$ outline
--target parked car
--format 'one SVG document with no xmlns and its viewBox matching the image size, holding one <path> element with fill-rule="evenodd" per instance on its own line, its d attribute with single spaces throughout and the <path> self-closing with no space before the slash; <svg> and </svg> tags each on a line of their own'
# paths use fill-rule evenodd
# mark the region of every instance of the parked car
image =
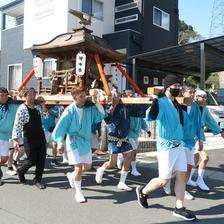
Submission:
<svg viewBox="0 0 224 224">
<path fill-rule="evenodd" d="M 209 111 L 214 118 L 222 129 L 224 129 L 224 106 L 218 104 L 217 100 L 215 98 L 210 92 L 206 91 L 207 95 L 207 107 Z M 205 129 L 208 130 L 208 128 Z"/>
</svg>

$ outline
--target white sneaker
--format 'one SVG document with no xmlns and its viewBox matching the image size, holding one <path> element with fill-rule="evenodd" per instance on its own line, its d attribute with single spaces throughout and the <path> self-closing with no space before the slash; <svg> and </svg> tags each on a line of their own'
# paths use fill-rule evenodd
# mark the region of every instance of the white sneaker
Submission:
<svg viewBox="0 0 224 224">
<path fill-rule="evenodd" d="M 95 180 L 98 184 L 102 183 L 102 179 L 104 171 L 100 166 L 97 170 L 95 178 Z"/>
<path fill-rule="evenodd" d="M 123 182 L 119 182 L 119 184 L 117 186 L 118 189 L 121 190 L 128 191 L 132 191 L 133 189 L 129 187 L 124 183 Z"/>
<path fill-rule="evenodd" d="M 17 174 L 17 172 L 13 170 L 7 170 L 6 172 L 9 176 L 13 176 Z"/>
<path fill-rule="evenodd" d="M 194 187 L 198 186 L 197 185 L 196 181 L 190 180 L 188 180 L 187 185 Z"/>
<path fill-rule="evenodd" d="M 185 194 L 184 199 L 189 200 L 194 200 L 195 199 L 193 195 L 192 195 L 187 191 L 185 191 Z"/>
<path fill-rule="evenodd" d="M 75 198 L 77 202 L 81 203 L 85 203 L 86 201 L 85 197 L 83 196 L 80 190 L 78 190 L 77 192 L 76 190 Z"/>
<path fill-rule="evenodd" d="M 133 169 L 135 170 L 132 170 L 131 175 L 136 176 L 141 176 L 141 172 L 140 174 L 137 169 Z"/>
<path fill-rule="evenodd" d="M 171 195 L 171 185 L 170 181 L 164 186 L 163 187 L 164 191 L 167 195 Z"/>
<path fill-rule="evenodd" d="M 210 189 L 205 183 L 202 177 L 198 177 L 197 181 L 196 182 L 196 183 L 200 190 L 205 191 L 210 191 Z"/>
<path fill-rule="evenodd" d="M 68 179 L 69 183 L 71 187 L 71 188 L 75 188 L 75 186 L 74 182 L 72 178 L 72 173 L 70 172 L 69 171 L 66 175 Z"/>
</svg>

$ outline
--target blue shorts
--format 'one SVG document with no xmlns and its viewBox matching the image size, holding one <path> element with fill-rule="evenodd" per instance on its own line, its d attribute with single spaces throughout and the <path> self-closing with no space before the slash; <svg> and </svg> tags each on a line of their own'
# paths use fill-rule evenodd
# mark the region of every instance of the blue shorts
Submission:
<svg viewBox="0 0 224 224">
<path fill-rule="evenodd" d="M 108 150 L 109 154 L 113 154 L 124 153 L 134 150 L 133 149 L 130 143 L 128 142 L 123 142 L 121 146 L 119 147 L 117 146 L 117 142 L 115 141 L 109 141 L 108 139 Z"/>
</svg>

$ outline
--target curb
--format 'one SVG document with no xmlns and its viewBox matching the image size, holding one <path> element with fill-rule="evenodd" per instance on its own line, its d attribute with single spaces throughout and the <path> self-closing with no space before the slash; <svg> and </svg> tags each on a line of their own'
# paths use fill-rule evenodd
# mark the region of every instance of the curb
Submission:
<svg viewBox="0 0 224 224">
<path fill-rule="evenodd" d="M 148 168 L 158 170 L 158 164 L 156 156 L 156 151 L 151 152 L 141 153 L 137 154 L 137 158 L 138 164 L 140 167 Z M 224 172 L 220 171 L 215 171 L 208 168 L 205 170 L 205 174 L 204 177 L 209 179 L 221 181 L 224 181 Z M 223 149 L 223 146 L 222 148 L 219 149 Z M 210 149 L 205 149 L 208 150 Z M 213 148 L 214 150 L 214 147 Z"/>
</svg>

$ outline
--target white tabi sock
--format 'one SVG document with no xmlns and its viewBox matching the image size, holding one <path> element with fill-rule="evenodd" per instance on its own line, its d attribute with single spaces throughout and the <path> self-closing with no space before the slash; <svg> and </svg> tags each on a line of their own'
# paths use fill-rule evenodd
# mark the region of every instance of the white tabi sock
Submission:
<svg viewBox="0 0 224 224">
<path fill-rule="evenodd" d="M 128 173 L 127 171 L 123 171 L 122 169 L 120 176 L 120 181 L 121 183 L 125 183 Z"/>
<path fill-rule="evenodd" d="M 198 177 L 199 177 L 203 178 L 204 176 L 205 169 L 198 168 Z"/>
<path fill-rule="evenodd" d="M 192 168 L 190 175 L 188 180 L 192 180 L 192 178 L 196 170 L 195 168 Z"/>
<path fill-rule="evenodd" d="M 136 164 L 137 164 L 136 160 L 134 161 L 132 161 L 131 164 L 132 171 L 137 169 Z"/>
<path fill-rule="evenodd" d="M 81 191 L 81 180 L 79 181 L 74 181 L 74 183 L 76 191 Z"/>
</svg>

